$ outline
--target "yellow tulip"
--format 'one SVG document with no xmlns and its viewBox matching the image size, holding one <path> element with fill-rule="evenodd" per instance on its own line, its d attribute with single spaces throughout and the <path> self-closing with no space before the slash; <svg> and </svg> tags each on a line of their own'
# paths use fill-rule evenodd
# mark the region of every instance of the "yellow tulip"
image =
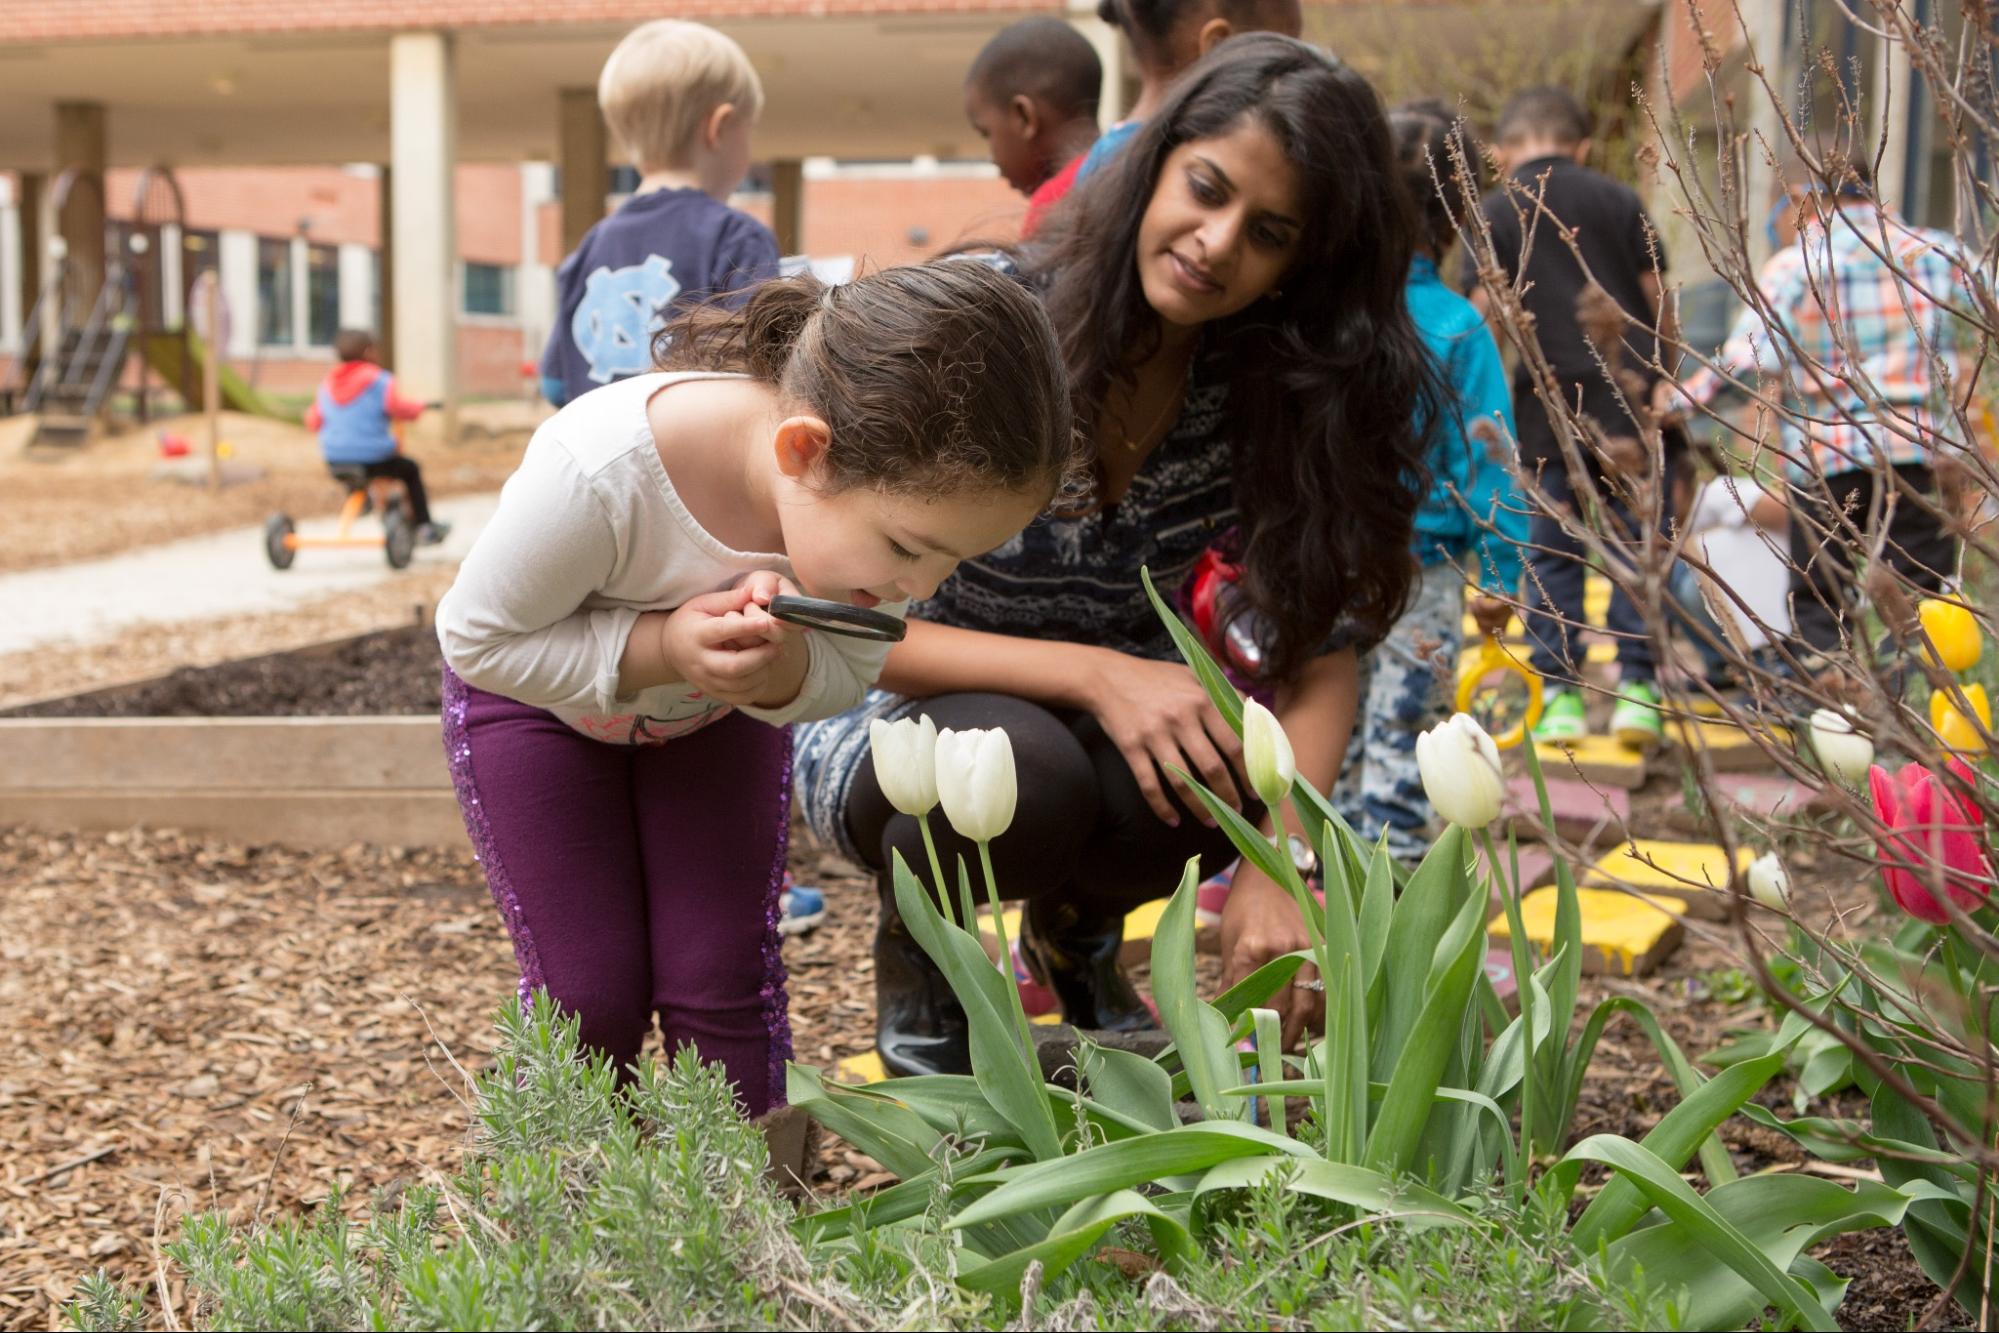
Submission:
<svg viewBox="0 0 1999 1333">
<path fill-rule="evenodd" d="M 1946 747 L 1958 751 L 1976 751 L 1984 748 L 1984 741 L 1979 728 L 1989 733 L 1991 729 L 1991 712 L 1984 686 L 1975 683 L 1960 686 L 1962 692 L 1978 722 L 1977 727 L 1958 710 L 1947 691 L 1938 690 L 1932 693 L 1930 701 L 1930 722 Z"/>
<path fill-rule="evenodd" d="M 1932 598 L 1920 602 L 1920 620 L 1940 663 L 1951 671 L 1965 671 L 1979 660 L 1982 650 L 1982 637 L 1977 619 L 1966 607 L 1953 602 Z"/>
</svg>

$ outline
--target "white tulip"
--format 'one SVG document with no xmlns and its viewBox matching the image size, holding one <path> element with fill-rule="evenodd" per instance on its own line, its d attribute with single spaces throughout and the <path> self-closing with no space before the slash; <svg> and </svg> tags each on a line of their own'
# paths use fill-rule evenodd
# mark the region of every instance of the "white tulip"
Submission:
<svg viewBox="0 0 1999 1333">
<path fill-rule="evenodd" d="M 939 801 L 934 754 L 938 736 L 934 723 L 926 714 L 920 720 L 905 718 L 892 722 L 875 718 L 869 728 L 875 774 L 882 791 L 893 807 L 904 814 L 921 817 L 935 807 Z"/>
<path fill-rule="evenodd" d="M 1505 790 L 1498 749 L 1490 735 L 1469 715 L 1460 713 L 1417 737 L 1416 754 L 1423 787 L 1434 809 L 1447 821 L 1468 830 L 1482 829 L 1498 816 L 1503 805 Z"/>
<path fill-rule="evenodd" d="M 1269 709 L 1254 699 L 1245 700 L 1243 724 L 1244 759 L 1249 783 L 1263 803 L 1275 814 L 1291 790 L 1296 774 L 1294 751 L 1281 725 Z"/>
<path fill-rule="evenodd" d="M 1017 795 L 1014 759 L 1009 737 L 1002 728 L 939 731 L 934 748 L 936 788 L 948 820 L 959 834 L 975 842 L 986 842 L 1006 831 L 1014 817 Z"/>
<path fill-rule="evenodd" d="M 1783 865 L 1774 852 L 1766 852 L 1752 862 L 1747 871 L 1746 877 L 1748 890 L 1753 899 L 1774 911 L 1784 911 L 1788 897 L 1788 877 Z"/>
<path fill-rule="evenodd" d="M 1811 715 L 1809 726 L 1812 747 L 1826 775 L 1848 787 L 1856 787 L 1866 778 L 1875 753 L 1871 740 L 1856 730 L 1850 717 L 1828 708 L 1819 708 Z"/>
</svg>

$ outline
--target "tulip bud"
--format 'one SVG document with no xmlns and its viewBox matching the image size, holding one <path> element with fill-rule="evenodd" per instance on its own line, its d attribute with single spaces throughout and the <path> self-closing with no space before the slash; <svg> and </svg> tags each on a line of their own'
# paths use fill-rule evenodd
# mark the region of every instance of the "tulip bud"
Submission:
<svg viewBox="0 0 1999 1333">
<path fill-rule="evenodd" d="M 937 735 L 934 752 L 936 788 L 947 818 L 959 834 L 975 842 L 987 842 L 1005 832 L 1014 817 L 1017 795 L 1015 768 L 1009 737 L 1002 728 L 955 731 L 947 728 Z"/>
<path fill-rule="evenodd" d="M 1266 807 L 1274 813 L 1278 811 L 1291 789 L 1296 773 L 1293 749 L 1279 722 L 1269 709 L 1254 699 L 1245 701 L 1243 723 L 1244 759 L 1249 783 Z"/>
<path fill-rule="evenodd" d="M 1989 734 L 1991 727 L 1991 713 L 1986 691 L 1981 684 L 1971 683 L 1959 687 L 1971 712 L 1977 717 L 1977 726 L 1958 709 L 1954 700 L 1947 690 L 1935 690 L 1930 697 L 1929 710 L 1931 724 L 1947 749 L 1962 752 L 1975 752 L 1985 748 L 1980 726 Z"/>
<path fill-rule="evenodd" d="M 1809 726 L 1812 748 L 1827 776 L 1849 787 L 1856 787 L 1866 776 L 1874 758 L 1874 746 L 1869 738 L 1858 732 L 1845 714 L 1821 707 L 1811 715 Z"/>
<path fill-rule="evenodd" d="M 1432 805 L 1445 820 L 1468 830 L 1482 829 L 1497 817 L 1502 807 L 1505 791 L 1497 746 L 1488 733 L 1470 716 L 1461 712 L 1417 737 L 1416 754 L 1423 788 Z"/>
<path fill-rule="evenodd" d="M 1783 911 L 1787 904 L 1789 886 L 1787 874 L 1781 862 L 1774 852 L 1767 852 L 1755 859 L 1748 868 L 1746 876 L 1748 891 L 1753 899 L 1774 911 Z"/>
<path fill-rule="evenodd" d="M 1921 625 L 1941 665 L 1953 672 L 1964 671 L 1976 663 L 1982 654 L 1982 637 L 1977 619 L 1969 609 L 1955 602 L 1932 598 L 1921 601 L 1919 608 Z"/>
<path fill-rule="evenodd" d="M 919 719 L 904 718 L 891 722 L 876 718 L 870 725 L 871 752 L 878 783 L 892 806 L 903 814 L 922 817 L 938 804 L 938 794 L 934 754 L 937 738 L 935 725 L 926 714 Z"/>
</svg>

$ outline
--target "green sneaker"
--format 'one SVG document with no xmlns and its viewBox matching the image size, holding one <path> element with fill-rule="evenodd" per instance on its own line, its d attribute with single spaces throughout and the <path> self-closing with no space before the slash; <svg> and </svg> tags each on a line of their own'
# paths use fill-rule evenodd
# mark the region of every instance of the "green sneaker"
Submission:
<svg viewBox="0 0 1999 1333">
<path fill-rule="evenodd" d="M 1546 695 L 1540 720 L 1533 729 L 1534 740 L 1539 744 L 1572 745 L 1582 740 L 1587 734 L 1587 724 L 1582 696 L 1578 690 L 1562 689 Z"/>
<path fill-rule="evenodd" d="M 1622 744 L 1630 749 L 1645 750 L 1659 743 L 1663 737 L 1663 718 L 1660 710 L 1661 696 L 1653 682 L 1639 681 L 1621 691 L 1610 718 L 1610 733 Z"/>
</svg>

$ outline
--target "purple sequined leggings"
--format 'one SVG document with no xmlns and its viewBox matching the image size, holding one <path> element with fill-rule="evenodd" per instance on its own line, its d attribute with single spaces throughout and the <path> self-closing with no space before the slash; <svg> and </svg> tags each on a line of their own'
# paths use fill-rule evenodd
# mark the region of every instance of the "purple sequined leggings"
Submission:
<svg viewBox="0 0 1999 1333">
<path fill-rule="evenodd" d="M 581 1038 L 625 1066 L 638 1061 L 657 1012 L 669 1052 L 686 1043 L 726 1070 L 752 1117 L 783 1103 L 783 1063 L 791 1056 L 785 978 L 776 926 L 788 831 L 791 747 L 789 733 L 737 714 L 659 746 L 617 746 L 587 738 L 545 711 L 470 687 L 447 669 L 443 683 L 446 754 L 467 827 L 514 945 L 524 996 L 539 986 L 581 1021 Z"/>
</svg>

